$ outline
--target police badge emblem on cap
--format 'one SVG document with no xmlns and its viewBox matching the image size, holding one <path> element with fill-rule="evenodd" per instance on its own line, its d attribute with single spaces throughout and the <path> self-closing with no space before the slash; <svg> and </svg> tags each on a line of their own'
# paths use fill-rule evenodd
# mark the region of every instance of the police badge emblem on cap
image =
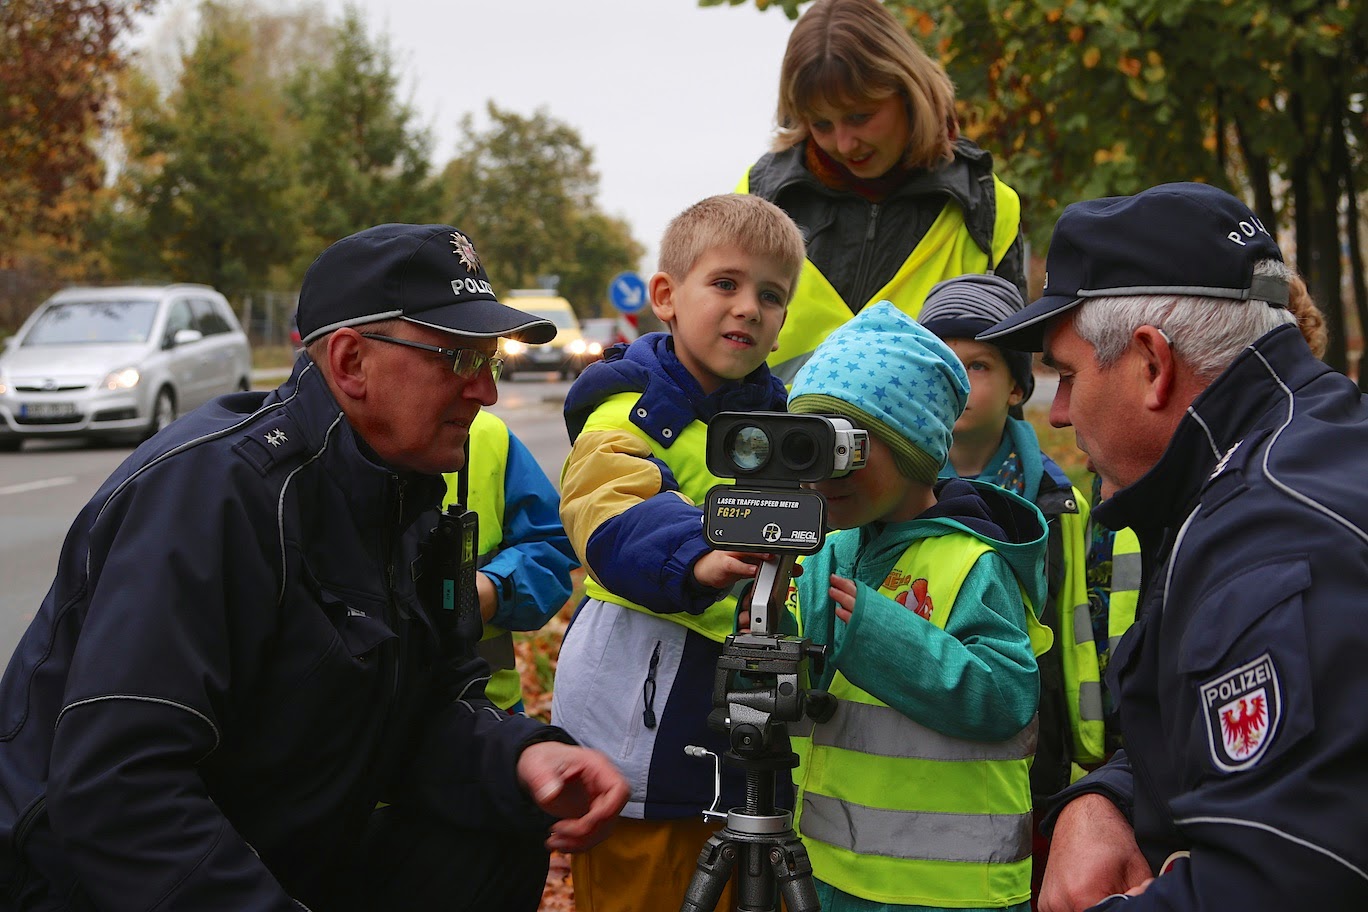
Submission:
<svg viewBox="0 0 1368 912">
<path fill-rule="evenodd" d="M 471 272 L 478 272 L 481 267 L 480 260 L 471 241 L 458 231 L 452 231 L 451 236 L 451 242 L 463 266 Z"/>
<path fill-rule="evenodd" d="M 1253 766 L 1265 755 L 1277 732 L 1283 711 L 1279 676 L 1271 656 L 1267 652 L 1258 658 L 1200 685 L 1199 694 L 1203 709 L 1212 763 L 1223 772 L 1237 772 Z"/>
</svg>

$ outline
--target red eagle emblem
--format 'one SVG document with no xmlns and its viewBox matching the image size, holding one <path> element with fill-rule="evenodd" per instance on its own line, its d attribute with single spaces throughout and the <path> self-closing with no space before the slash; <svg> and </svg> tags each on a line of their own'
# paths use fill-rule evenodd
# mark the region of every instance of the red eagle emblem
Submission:
<svg viewBox="0 0 1368 912">
<path fill-rule="evenodd" d="M 1272 655 L 1266 653 L 1197 686 L 1205 725 L 1211 761 L 1215 769 L 1225 773 L 1233 773 L 1248 769 L 1260 762 L 1273 743 L 1283 715 L 1282 684 Z"/>
<path fill-rule="evenodd" d="M 1222 733 L 1228 751 L 1233 758 L 1241 759 L 1250 755 L 1262 741 L 1267 729 L 1268 718 L 1265 694 L 1261 691 L 1249 697 L 1238 699 L 1221 709 L 1220 716 Z"/>
<path fill-rule="evenodd" d="M 924 578 L 920 578 L 912 582 L 910 591 L 904 591 L 895 598 L 898 603 L 910 608 L 919 616 L 924 619 L 929 620 L 933 611 L 933 603 L 928 593 L 928 581 Z M 909 606 L 909 596 L 916 598 L 915 604 Z"/>
</svg>

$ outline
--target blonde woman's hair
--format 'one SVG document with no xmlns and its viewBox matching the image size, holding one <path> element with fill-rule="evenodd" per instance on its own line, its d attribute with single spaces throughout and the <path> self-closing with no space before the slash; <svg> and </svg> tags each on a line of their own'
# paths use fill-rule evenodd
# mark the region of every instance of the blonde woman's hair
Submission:
<svg viewBox="0 0 1368 912">
<path fill-rule="evenodd" d="M 1328 346 L 1328 332 L 1323 314 L 1312 298 L 1301 276 L 1293 272 L 1289 279 L 1289 301 L 1287 307 L 1289 313 L 1296 317 L 1297 325 L 1314 356 L 1319 359 L 1323 358 Z"/>
<path fill-rule="evenodd" d="M 668 224 L 662 237 L 657 268 L 680 282 L 707 251 L 724 246 L 734 246 L 748 255 L 772 260 L 790 279 L 790 287 L 795 287 L 805 256 L 805 245 L 802 232 L 787 213 L 769 201 L 753 196 L 733 193 L 708 197 L 685 209 Z"/>
<path fill-rule="evenodd" d="M 954 88 L 943 67 L 926 53 L 878 0 L 818 0 L 798 21 L 790 35 L 781 68 L 777 116 L 778 130 L 772 150 L 783 151 L 810 138 L 808 123 L 815 106 L 822 103 L 834 106 L 900 96 L 907 110 L 910 139 L 903 162 L 910 167 L 930 167 L 951 159 L 958 128 L 954 110 Z"/>
</svg>

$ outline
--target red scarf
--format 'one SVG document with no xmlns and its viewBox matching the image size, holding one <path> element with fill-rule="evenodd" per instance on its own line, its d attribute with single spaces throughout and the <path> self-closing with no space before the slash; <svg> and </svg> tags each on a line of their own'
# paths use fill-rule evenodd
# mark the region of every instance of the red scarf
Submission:
<svg viewBox="0 0 1368 912">
<path fill-rule="evenodd" d="M 810 140 L 805 143 L 804 165 L 824 185 L 834 190 L 852 192 L 873 203 L 881 202 L 908 178 L 912 170 L 900 163 L 881 176 L 869 179 L 859 178 L 822 150 L 818 144 Z"/>
</svg>

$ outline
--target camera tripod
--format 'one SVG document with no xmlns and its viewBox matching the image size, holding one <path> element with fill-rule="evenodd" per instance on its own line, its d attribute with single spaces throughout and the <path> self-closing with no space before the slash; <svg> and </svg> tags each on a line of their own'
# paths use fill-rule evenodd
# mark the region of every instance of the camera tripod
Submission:
<svg viewBox="0 0 1368 912">
<path fill-rule="evenodd" d="M 807 853 L 792 826 L 792 813 L 775 807 L 776 772 L 797 767 L 798 759 L 791 749 L 787 725 L 805 715 L 822 722 L 834 712 L 834 701 L 824 692 L 803 690 L 799 673 L 805 657 L 820 662 L 825 650 L 805 639 L 768 633 L 769 621 L 785 595 L 794 557 L 788 556 L 761 565 L 752 602 L 752 632 L 727 637 L 716 669 L 710 727 L 728 732 L 730 748 L 722 758 L 703 748 L 688 746 L 685 752 L 694 757 L 713 757 L 715 803 L 704 818 L 727 821 L 724 827 L 705 842 L 681 906 L 681 912 L 713 911 L 735 868 L 738 874 L 738 908 L 743 912 L 777 912 L 780 893 L 788 912 L 816 912 L 820 909 Z M 721 760 L 745 771 L 745 805 L 725 813 L 715 810 L 721 794 Z"/>
</svg>

